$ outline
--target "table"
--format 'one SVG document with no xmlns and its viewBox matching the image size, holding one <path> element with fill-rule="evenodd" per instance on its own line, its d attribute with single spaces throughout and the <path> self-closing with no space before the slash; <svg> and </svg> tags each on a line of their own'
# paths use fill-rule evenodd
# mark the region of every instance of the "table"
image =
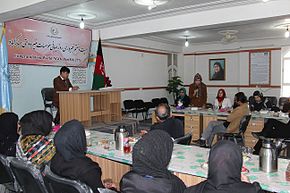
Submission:
<svg viewBox="0 0 290 193">
<path fill-rule="evenodd" d="M 195 146 L 187 146 L 175 144 L 171 161 L 169 166 L 169 170 L 182 179 L 187 186 L 194 185 L 206 179 L 208 171 L 200 167 L 202 163 L 207 162 L 209 149 L 202 148 Z M 103 139 L 113 140 L 113 135 L 95 131 L 91 131 L 91 135 L 93 140 L 93 146 L 88 147 L 87 155 L 95 161 L 98 162 L 103 172 L 102 178 L 111 178 L 118 184 L 122 176 L 131 169 L 132 159 L 132 154 L 124 154 L 124 153 L 115 149 L 113 143 L 110 147 L 110 149 L 105 149 L 100 145 L 95 145 Z M 285 173 L 289 160 L 283 159 L 279 159 L 278 164 L 278 172 L 274 173 L 266 173 L 259 170 L 259 157 L 253 155 L 251 160 L 244 163 L 244 166 L 249 169 L 249 173 L 247 175 L 251 182 L 258 181 L 264 190 L 286 193 L 290 193 L 290 182 L 285 181 Z"/>
<path fill-rule="evenodd" d="M 96 121 L 103 122 L 120 121 L 122 117 L 121 110 L 121 89 L 106 89 L 102 90 L 88 90 L 66 91 L 58 91 L 59 96 L 60 114 L 60 123 L 63 124 L 68 121 L 74 119 L 81 121 L 84 125 L 89 126 L 91 125 L 92 117 L 95 117 Z"/>
<path fill-rule="evenodd" d="M 205 109 L 192 110 L 189 108 L 179 110 L 171 106 L 172 114 L 175 117 L 184 117 L 184 132 L 187 133 L 192 132 L 192 139 L 195 140 L 199 139 L 204 129 L 207 128 L 209 122 L 215 120 L 225 120 L 229 114 L 228 112 L 222 112 Z M 244 135 L 245 139 L 245 146 L 252 147 L 257 143 L 257 139 L 252 136 L 251 132 L 260 132 L 263 128 L 265 119 L 276 119 L 286 123 L 290 120 L 289 119 L 288 114 L 282 114 L 279 116 L 273 116 L 273 113 L 271 112 L 264 114 L 257 112 L 251 112 L 251 119 Z M 152 112 L 152 123 L 156 123 L 155 112 Z"/>
</svg>

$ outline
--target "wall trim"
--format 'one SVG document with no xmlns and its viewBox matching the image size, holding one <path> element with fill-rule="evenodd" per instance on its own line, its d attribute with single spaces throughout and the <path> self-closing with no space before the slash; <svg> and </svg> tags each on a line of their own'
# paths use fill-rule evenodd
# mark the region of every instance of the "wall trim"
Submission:
<svg viewBox="0 0 290 193">
<path fill-rule="evenodd" d="M 111 48 L 125 50 L 137 52 L 148 53 L 152 54 L 165 55 L 172 54 L 168 52 L 163 52 L 150 50 L 138 48 L 131 47 L 127 47 L 118 45 L 107 44 L 105 42 L 102 46 L 107 48 Z"/>
<path fill-rule="evenodd" d="M 215 88 L 213 87 L 226 88 L 257 88 L 257 86 L 260 88 L 281 88 L 281 86 L 279 85 L 206 85 L 207 87 L 211 87 Z M 189 85 L 184 85 L 185 87 L 189 87 Z"/>
<path fill-rule="evenodd" d="M 165 89 L 168 87 L 164 86 L 157 86 L 153 87 L 154 86 L 150 87 L 136 87 L 120 88 L 126 91 L 130 91 L 143 90 L 156 90 Z M 254 85 L 207 85 L 208 88 L 256 88 L 256 86 Z M 279 89 L 282 87 L 279 85 L 256 85 L 260 88 L 270 88 Z M 184 87 L 188 87 L 191 85 L 184 85 Z"/>
<path fill-rule="evenodd" d="M 224 51 L 216 52 L 197 52 L 184 54 L 184 56 L 190 56 L 195 55 L 193 56 L 204 55 L 212 55 L 217 54 L 215 55 L 222 54 L 231 54 L 236 53 L 251 52 L 255 52 L 270 51 L 281 50 L 281 48 L 258 48 L 260 49 L 255 49 L 239 50 Z"/>
</svg>

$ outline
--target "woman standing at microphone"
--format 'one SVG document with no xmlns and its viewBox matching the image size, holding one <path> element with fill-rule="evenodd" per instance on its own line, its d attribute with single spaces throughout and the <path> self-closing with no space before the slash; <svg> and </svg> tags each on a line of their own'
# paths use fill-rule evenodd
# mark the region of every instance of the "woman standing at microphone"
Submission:
<svg viewBox="0 0 290 193">
<path fill-rule="evenodd" d="M 189 90 L 189 96 L 191 100 L 191 105 L 195 107 L 204 107 L 206 106 L 207 98 L 207 89 L 206 85 L 202 82 L 202 78 L 200 74 L 198 73 L 194 76 L 194 80 L 193 84 L 190 85 Z"/>
</svg>

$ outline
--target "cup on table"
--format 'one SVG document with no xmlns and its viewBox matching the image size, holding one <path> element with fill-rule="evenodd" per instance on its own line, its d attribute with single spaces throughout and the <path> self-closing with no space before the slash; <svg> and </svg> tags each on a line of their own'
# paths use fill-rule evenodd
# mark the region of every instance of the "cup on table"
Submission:
<svg viewBox="0 0 290 193">
<path fill-rule="evenodd" d="M 129 138 L 124 138 L 124 142 L 123 151 L 126 155 L 127 154 L 131 152 L 131 146 L 129 142 Z"/>
<path fill-rule="evenodd" d="M 102 143 L 104 149 L 109 149 L 110 147 L 109 140 L 108 139 L 104 139 L 103 138 Z"/>
</svg>

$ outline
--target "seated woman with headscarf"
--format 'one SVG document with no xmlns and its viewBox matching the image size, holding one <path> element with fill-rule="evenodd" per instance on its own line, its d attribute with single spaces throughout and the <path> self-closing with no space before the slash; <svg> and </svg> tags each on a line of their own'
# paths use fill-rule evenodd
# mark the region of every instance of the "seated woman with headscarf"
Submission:
<svg viewBox="0 0 290 193">
<path fill-rule="evenodd" d="M 0 154 L 8 156 L 12 156 L 15 157 L 16 155 L 16 144 L 18 140 L 19 136 L 17 132 L 18 128 L 18 115 L 15 115 L 17 114 L 11 112 L 7 112 L 0 115 Z"/>
<path fill-rule="evenodd" d="M 247 177 L 241 174 L 242 165 L 243 161 L 242 154 L 240 147 L 234 143 L 226 140 L 222 140 L 217 142 L 210 150 L 208 166 L 208 179 L 194 186 L 187 188 L 184 193 L 264 193 L 259 184 L 255 182 L 254 184 L 249 183 Z M 246 180 L 247 182 L 242 182 Z"/>
<path fill-rule="evenodd" d="M 181 88 L 179 91 L 179 94 L 175 101 L 175 105 L 177 106 L 188 107 L 190 103 L 190 99 L 188 95 L 186 94 L 186 90 L 185 88 Z"/>
<path fill-rule="evenodd" d="M 215 107 L 216 107 L 220 110 L 226 110 L 232 107 L 232 105 L 230 99 L 226 97 L 226 93 L 224 89 L 219 89 L 217 93 L 217 95 L 215 101 Z"/>
<path fill-rule="evenodd" d="M 183 182 L 176 176 L 171 173 L 167 168 L 169 164 L 172 155 L 173 147 L 173 142 L 169 134 L 164 131 L 160 130 L 154 130 L 145 135 L 134 145 L 133 150 L 133 169 L 122 177 L 120 184 L 121 190 L 122 193 L 183 193 L 184 189 L 186 188 Z"/>
<path fill-rule="evenodd" d="M 52 130 L 52 124 L 53 118 L 51 114 L 46 111 L 42 110 L 37 110 L 39 111 L 35 111 L 25 114 L 20 120 L 20 129 L 21 135 L 18 141 L 17 148 L 17 157 L 26 161 L 28 161 L 35 165 L 41 169 L 47 164 L 48 164 L 55 153 L 55 148 L 52 140 L 48 136 Z"/>
<path fill-rule="evenodd" d="M 78 180 L 88 185 L 92 189 L 94 193 L 99 193 L 98 188 L 103 188 L 103 185 L 101 179 L 102 172 L 101 169 L 97 163 L 92 161 L 90 158 L 86 157 L 87 146 L 85 132 L 83 125 L 79 121 L 75 120 L 70 121 L 65 123 L 60 129 L 55 136 L 54 141 L 56 148 L 56 153 L 51 162 L 51 171 L 58 175 L 74 180 Z"/>
</svg>

